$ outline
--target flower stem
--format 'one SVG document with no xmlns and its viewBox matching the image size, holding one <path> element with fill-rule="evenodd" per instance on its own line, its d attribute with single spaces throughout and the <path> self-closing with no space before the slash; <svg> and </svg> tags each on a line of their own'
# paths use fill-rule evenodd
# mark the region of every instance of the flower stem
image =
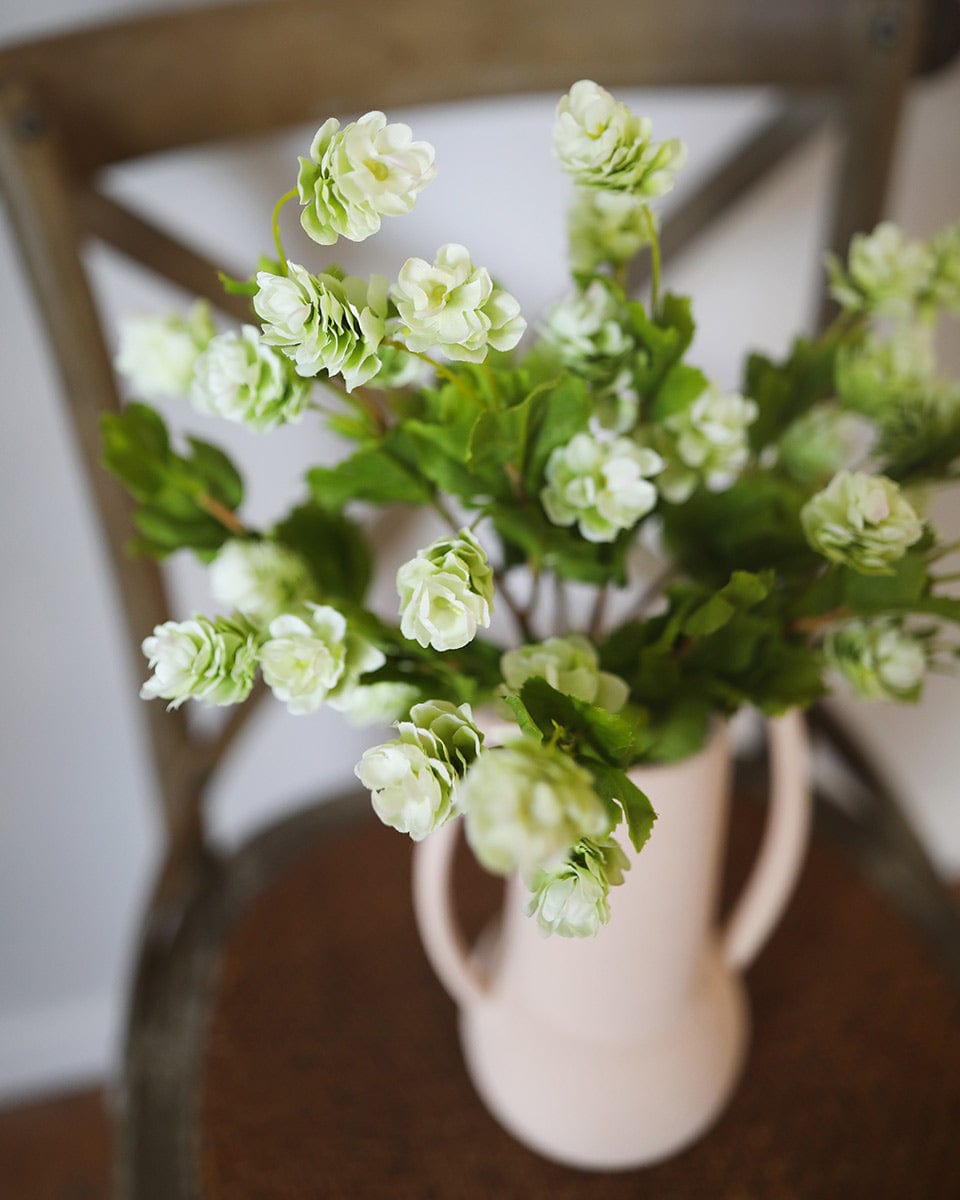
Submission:
<svg viewBox="0 0 960 1200">
<path fill-rule="evenodd" d="M 660 310 L 661 256 L 660 241 L 653 216 L 649 208 L 643 208 L 645 223 L 650 240 L 651 266 L 651 317 L 656 320 Z"/>
<path fill-rule="evenodd" d="M 593 643 L 597 642 L 601 634 L 609 595 L 609 589 L 608 584 L 598 588 L 591 615 L 587 632 L 588 636 Z"/>
<path fill-rule="evenodd" d="M 279 219 L 282 208 L 291 200 L 298 196 L 298 189 L 294 188 L 282 195 L 275 205 L 272 216 L 272 229 L 274 241 L 282 274 L 287 276 L 288 266 L 280 232 Z"/>
<path fill-rule="evenodd" d="M 476 399 L 472 391 L 463 380 L 445 365 L 437 361 L 427 354 L 413 350 L 400 341 L 393 339 L 383 339 L 383 344 L 406 352 L 429 364 L 439 375 L 455 386 L 472 401 Z"/>
<path fill-rule="evenodd" d="M 231 509 L 207 493 L 199 493 L 195 498 L 197 505 L 206 512 L 232 533 L 243 536 L 249 532 L 247 528 Z"/>
</svg>

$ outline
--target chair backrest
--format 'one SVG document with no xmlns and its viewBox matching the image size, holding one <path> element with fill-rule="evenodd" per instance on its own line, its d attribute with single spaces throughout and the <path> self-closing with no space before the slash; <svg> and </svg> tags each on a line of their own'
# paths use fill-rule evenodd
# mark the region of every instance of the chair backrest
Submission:
<svg viewBox="0 0 960 1200">
<path fill-rule="evenodd" d="M 828 116 L 840 122 L 844 139 L 833 204 L 831 245 L 841 247 L 855 230 L 872 226 L 880 215 L 904 87 L 923 59 L 932 66 L 950 57 L 960 38 L 950 3 L 915 0 L 674 0 L 668 5 L 649 0 L 457 0 L 410 0 L 392 5 L 352 0 L 260 0 L 142 18 L 0 49 L 0 180 L 62 379 L 66 398 L 124 602 L 131 648 L 169 613 L 162 574 L 155 563 L 126 555 L 130 513 L 125 497 L 99 466 L 99 413 L 119 406 L 117 386 L 80 253 L 86 239 L 97 237 L 155 271 L 242 318 L 246 305 L 221 293 L 211 262 L 98 190 L 98 173 L 108 165 L 176 147 L 259 133 L 328 114 L 500 94 L 565 90 L 576 77 L 595 77 L 609 86 L 767 85 L 781 89 L 784 103 L 775 116 L 675 210 L 663 233 L 665 253 L 678 248 L 779 161 Z M 171 843 L 196 842 L 201 831 L 201 798 L 206 782 L 252 709 L 249 704 L 236 709 L 219 737 L 205 741 L 190 733 L 184 714 L 147 705 L 154 759 Z"/>
</svg>

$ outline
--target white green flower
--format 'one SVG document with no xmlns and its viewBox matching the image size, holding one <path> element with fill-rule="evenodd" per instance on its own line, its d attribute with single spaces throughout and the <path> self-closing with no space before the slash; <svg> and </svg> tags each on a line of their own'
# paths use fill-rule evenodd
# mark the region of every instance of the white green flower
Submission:
<svg viewBox="0 0 960 1200">
<path fill-rule="evenodd" d="M 451 360 L 482 363 L 490 347 L 499 351 L 511 350 L 517 345 L 526 327 L 517 300 L 507 292 L 495 287 L 488 271 L 473 264 L 466 248 L 457 244 L 446 244 L 439 249 L 433 265 L 420 258 L 410 258 L 404 263 L 392 291 L 400 319 L 400 339 L 413 351 L 424 352 L 437 347 Z"/>
<path fill-rule="evenodd" d="M 542 328 L 543 341 L 554 352 L 561 363 L 585 378 L 596 380 L 610 380 L 617 373 L 618 365 L 634 348 L 634 339 L 622 328 L 620 307 L 609 287 L 599 280 L 593 280 L 585 290 L 573 294 L 551 309 Z"/>
<path fill-rule="evenodd" d="M 263 340 L 267 345 L 278 347 L 293 362 L 298 376 L 313 377 L 325 370 L 330 376 L 341 374 L 348 391 L 367 382 L 379 372 L 381 366 L 378 350 L 384 335 L 387 300 L 387 280 L 375 275 L 369 281 L 345 275 L 334 267 L 318 275 L 311 275 L 303 266 L 290 262 L 286 277 L 260 271 L 256 278 L 258 289 L 252 304 L 263 325 Z"/>
<path fill-rule="evenodd" d="M 748 429 L 759 413 L 756 403 L 736 393 L 723 393 L 711 385 L 689 405 L 665 418 L 661 426 L 668 436 L 655 443 L 665 456 L 666 467 L 658 479 L 658 489 L 671 503 L 683 503 L 701 482 L 711 491 L 722 491 L 732 485 L 749 459 Z"/>
<path fill-rule="evenodd" d="M 265 625 L 278 615 L 297 611 L 308 600 L 315 598 L 316 588 L 306 564 L 299 555 L 279 543 L 270 540 L 234 539 L 225 542 L 208 570 L 212 595 L 219 604 L 242 613 L 255 624 Z"/>
<path fill-rule="evenodd" d="M 458 790 L 458 806 L 464 811 L 467 840 L 481 864 L 496 873 L 507 874 L 518 868 L 526 876 L 541 868 L 557 868 L 573 846 L 585 837 L 600 838 L 609 832 L 611 822 L 604 805 L 594 789 L 590 773 L 558 747 L 523 738 L 505 747 L 483 752 L 468 771 Z"/>
<path fill-rule="evenodd" d="M 832 561 L 845 564 L 863 574 L 889 574 L 892 567 L 923 534 L 923 525 L 915 510 L 902 494 L 897 483 L 883 476 L 858 472 L 840 471 L 826 488 L 814 495 L 801 510 L 801 520 L 807 540 L 813 548 Z"/>
<path fill-rule="evenodd" d="M 632 433 L 636 428 L 639 420 L 641 407 L 640 397 L 634 382 L 633 372 L 628 367 L 623 367 L 611 381 L 593 392 L 594 411 L 591 419 L 590 428 L 592 432 L 605 431 L 620 434 Z M 646 358 L 646 351 L 636 351 L 633 357 L 634 365 Z"/>
<path fill-rule="evenodd" d="M 869 234 L 856 234 L 851 240 L 846 271 L 834 255 L 827 258 L 831 294 L 846 310 L 908 315 L 928 288 L 934 267 L 934 259 L 929 248 L 922 242 L 908 240 L 893 222 L 882 222 Z"/>
<path fill-rule="evenodd" d="M 577 524 L 583 537 L 596 543 L 613 541 L 622 530 L 630 529 L 656 505 L 657 489 L 648 479 L 663 468 L 663 459 L 651 448 L 639 446 L 625 437 L 605 442 L 586 432 L 575 435 L 568 444 L 553 450 L 546 467 L 546 485 L 541 492 L 541 502 L 550 521 L 563 527 Z"/>
<path fill-rule="evenodd" d="M 508 651 L 501 657 L 500 666 L 503 680 L 511 690 L 518 691 L 527 679 L 541 677 L 560 692 L 615 712 L 622 708 L 629 696 L 629 687 L 620 677 L 600 670 L 597 651 L 588 638 L 580 634 L 572 634 L 561 637 L 554 637 Z"/>
<path fill-rule="evenodd" d="M 209 304 L 200 301 L 193 306 L 186 317 L 179 315 L 129 317 L 121 323 L 119 348 L 114 363 L 116 370 L 128 380 L 134 391 L 146 397 L 185 397 L 190 389 L 196 360 L 215 335 Z"/>
<path fill-rule="evenodd" d="M 929 247 L 933 260 L 933 266 L 925 299 L 931 304 L 955 312 L 960 312 L 960 220 L 954 224 L 944 229 L 931 240 Z"/>
<path fill-rule="evenodd" d="M 649 221 L 655 219 L 643 199 L 628 193 L 607 191 L 588 188 L 576 188 L 568 219 L 568 238 L 570 263 L 574 272 L 591 273 L 604 266 L 618 267 L 632 259 L 650 240 Z"/>
<path fill-rule="evenodd" d="M 531 894 L 525 906 L 526 915 L 536 915 L 540 932 L 544 936 L 555 934 L 564 937 L 593 937 L 610 918 L 609 889 L 623 883 L 623 873 L 631 867 L 628 857 L 612 837 L 598 841 L 583 839 L 560 866 L 552 870 L 538 870 L 528 882 Z"/>
<path fill-rule="evenodd" d="M 870 335 L 854 346 L 842 347 L 838 352 L 835 370 L 835 383 L 838 395 L 843 405 L 879 421 L 905 402 L 936 390 L 935 377 L 936 365 L 932 331 L 929 326 L 919 323 L 900 324 L 888 337 L 881 340 Z"/>
<path fill-rule="evenodd" d="M 384 680 L 369 684 L 360 684 L 350 690 L 338 700 L 337 709 L 354 725 L 389 724 L 407 715 L 421 693 L 419 688 L 406 682 Z"/>
<path fill-rule="evenodd" d="M 229 332 L 214 337 L 196 361 L 190 395 L 194 407 L 202 413 L 241 423 L 258 432 L 265 432 L 285 423 L 297 423 L 303 415 L 311 386 L 295 373 L 289 359 L 265 343 L 255 326 L 244 325 L 240 334 Z"/>
<path fill-rule="evenodd" d="M 250 693 L 257 670 L 258 634 L 242 617 L 210 619 L 200 614 L 182 622 L 168 621 L 154 628 L 152 635 L 143 640 L 142 650 L 154 675 L 142 685 L 140 696 L 144 699 L 162 698 L 170 701 L 169 708 L 176 709 L 189 697 L 217 706 L 231 705 L 243 701 Z"/>
<path fill-rule="evenodd" d="M 479 629 L 490 626 L 494 592 L 493 572 L 482 546 L 468 529 L 462 529 L 457 536 L 442 538 L 420 551 L 397 571 L 397 586 L 400 602 L 401 630 L 404 637 L 440 651 L 457 649 L 472 641 Z"/>
<path fill-rule="evenodd" d="M 824 403 L 815 406 L 789 425 L 779 441 L 779 461 L 796 480 L 807 487 L 822 487 L 840 470 L 852 467 L 866 457 L 876 436 L 876 426 L 858 413 L 845 411 L 832 404 Z"/>
<path fill-rule="evenodd" d="M 307 158 L 299 158 L 298 193 L 302 207 L 301 224 L 311 239 L 323 245 L 332 245 L 342 236 L 358 243 L 380 230 L 381 217 L 401 215 L 411 211 L 417 196 L 436 174 L 434 147 L 424 141 L 414 141 L 409 127 L 401 123 L 388 124 L 383 112 L 372 111 L 341 129 L 336 119 L 328 119 L 316 133 Z"/>
<path fill-rule="evenodd" d="M 397 722 L 398 738 L 366 751 L 355 769 L 355 774 L 370 791 L 374 810 L 384 823 L 410 835 L 413 840 L 420 841 L 454 815 L 454 787 L 458 779 L 479 754 L 484 739 L 473 721 L 469 705 L 454 706 L 448 702 L 435 700 L 412 706 L 408 720 Z"/>
<path fill-rule="evenodd" d="M 580 80 L 558 103 L 553 140 L 554 151 L 562 166 L 581 185 L 651 197 L 663 195 L 673 188 L 676 173 L 686 160 L 686 146 L 675 138 L 658 144 L 651 140 L 651 124 L 648 119 L 636 117 L 628 107 L 591 80 Z"/>
<path fill-rule="evenodd" d="M 918 699 L 927 664 L 927 651 L 923 640 L 906 631 L 896 620 L 880 619 L 871 622 L 851 621 L 832 631 L 827 637 L 824 648 L 828 661 L 842 673 L 858 696 L 865 699 L 884 699 L 896 701 L 907 701 Z"/>
<path fill-rule="evenodd" d="M 304 606 L 304 615 L 282 614 L 271 621 L 268 635 L 260 650 L 260 664 L 264 679 L 277 699 L 286 703 L 289 712 L 298 715 L 315 712 L 324 702 L 337 709 L 356 685 L 361 675 L 377 669 L 385 663 L 385 657 L 379 649 L 350 630 L 345 616 L 331 607 L 308 602 Z"/>
</svg>

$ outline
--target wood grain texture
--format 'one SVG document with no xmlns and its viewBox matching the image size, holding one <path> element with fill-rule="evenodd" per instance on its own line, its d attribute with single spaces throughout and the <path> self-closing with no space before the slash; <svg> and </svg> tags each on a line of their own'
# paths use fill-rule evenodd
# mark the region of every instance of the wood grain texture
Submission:
<svg viewBox="0 0 960 1200">
<path fill-rule="evenodd" d="M 614 1200 L 618 1197 L 709 1197 L 713 1200 L 848 1198 L 954 1200 L 960 1192 L 960 997 L 897 916 L 858 879 L 836 849 L 816 842 L 788 916 L 748 977 L 755 1024 L 750 1058 L 741 1086 L 715 1129 L 684 1155 L 643 1172 L 589 1175 L 545 1163 L 500 1131 L 477 1099 L 460 1063 L 454 1010 L 427 966 L 409 915 L 409 846 L 391 830 L 370 827 L 304 850 L 246 910 L 223 949 L 211 1008 L 195 1137 L 203 1200 L 333 1200 L 377 1197 Z M 475 929 L 496 900 L 488 879 L 475 870 L 462 877 L 463 906 Z M 736 814 L 732 851 L 736 874 L 742 874 L 758 835 L 758 813 L 745 803 Z"/>
<path fill-rule="evenodd" d="M 112 1135 L 105 1094 L 99 1088 L 36 1101 L 0 1110 L 0 1195 L 9 1200 L 106 1200 L 111 1192 L 112 1160 Z"/>
<path fill-rule="evenodd" d="M 849 40 L 865 36 L 876 5 L 872 0 L 808 0 L 803 4 L 775 0 L 686 0 L 681 4 L 642 3 L 632 0 L 524 0 L 410 0 L 392 5 L 365 0 L 349 4 L 307 0 L 263 0 L 145 17 L 0 51 L 0 75 L 23 81 L 68 122 L 64 147 L 75 167 L 86 172 L 111 162 L 205 140 L 252 134 L 337 112 L 446 101 L 479 95 L 565 90 L 576 77 L 600 78 L 608 85 L 766 85 L 836 87 L 848 80 Z"/>
</svg>

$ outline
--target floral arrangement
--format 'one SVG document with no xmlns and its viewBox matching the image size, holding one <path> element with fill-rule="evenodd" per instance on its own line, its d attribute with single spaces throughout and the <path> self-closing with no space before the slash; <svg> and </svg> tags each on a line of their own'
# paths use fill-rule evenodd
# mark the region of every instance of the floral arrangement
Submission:
<svg viewBox="0 0 960 1200">
<path fill-rule="evenodd" d="M 637 851 L 650 835 L 656 812 L 627 774 L 634 763 L 674 761 L 700 748 L 713 718 L 750 704 L 769 714 L 813 702 L 837 673 L 862 697 L 914 700 L 926 675 L 958 653 L 943 631 L 960 620 L 960 601 L 944 595 L 936 564 L 950 552 L 923 515 L 931 485 L 960 478 L 960 386 L 936 377 L 932 333 L 942 311 L 960 312 L 960 223 L 927 242 L 910 241 L 890 223 L 853 240 L 847 261 L 827 263 L 838 316 L 817 339 L 798 338 L 782 362 L 751 353 L 739 392 L 724 392 L 687 358 L 694 330 L 690 299 L 662 291 L 656 200 L 671 189 L 686 152 L 679 140 L 655 141 L 649 123 L 592 81 L 580 81 L 558 103 L 554 154 L 576 184 L 568 228 L 573 290 L 529 332 L 516 300 L 456 243 L 404 263 L 396 280 L 351 278 L 329 260 L 307 267 L 286 259 L 278 223 L 284 204 L 298 201 L 302 228 L 321 247 L 375 235 L 383 218 L 406 214 L 435 175 L 434 149 L 376 111 L 346 125 L 325 121 L 272 217 L 276 250 L 248 280 L 223 279 L 226 290 L 250 297 L 251 324 L 218 334 L 203 304 L 186 317 L 140 318 L 124 325 L 117 366 L 140 395 L 187 395 L 196 409 L 262 432 L 317 416 L 350 447 L 339 464 L 310 469 L 304 502 L 260 531 L 242 522 L 243 481 L 222 451 L 194 438 L 179 452 L 155 410 L 139 402 L 103 419 L 104 462 L 135 497 L 136 550 L 159 557 L 187 548 L 208 564 L 212 597 L 226 613 L 161 624 L 142 644 L 151 672 L 142 697 L 233 706 L 249 697 L 257 674 L 293 715 L 329 706 L 356 720 L 395 721 L 396 736 L 366 751 L 356 769 L 381 820 L 418 841 L 460 813 L 477 859 L 495 873 L 521 872 L 542 931 L 584 937 L 610 918 L 609 896 L 630 863 L 613 832 L 620 823 Z M 377 615 L 364 604 L 374 560 L 355 508 L 384 505 L 429 507 L 445 531 L 398 570 L 396 612 Z M 649 256 L 649 302 L 627 294 L 627 263 Z M 502 646 L 487 636 L 495 607 L 513 623 Z M 485 740 L 477 705 L 497 713 L 498 745 Z"/>
</svg>

